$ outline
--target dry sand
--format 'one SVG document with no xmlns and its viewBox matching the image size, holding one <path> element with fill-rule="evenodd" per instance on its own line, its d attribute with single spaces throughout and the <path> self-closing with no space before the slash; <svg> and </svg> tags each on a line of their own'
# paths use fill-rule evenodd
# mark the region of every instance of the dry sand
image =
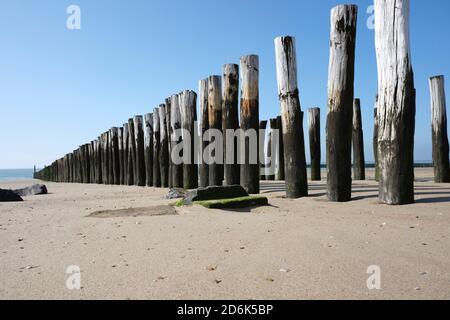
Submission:
<svg viewBox="0 0 450 320">
<path fill-rule="evenodd" d="M 326 201 L 326 181 L 310 183 L 310 197 L 296 200 L 283 199 L 283 184 L 278 182 L 263 183 L 263 194 L 269 196 L 270 206 L 237 212 L 210 210 L 196 206 L 177 209 L 178 214 L 154 215 L 155 210 L 142 208 L 165 205 L 174 201 L 162 199 L 167 190 L 135 187 L 47 183 L 50 195 L 26 197 L 23 203 L 0 203 L 0 299 L 9 299 L 285 299 L 450 299 L 450 185 L 431 183 L 431 169 L 419 169 L 417 173 L 416 194 L 417 204 L 395 207 L 379 204 L 377 200 L 377 184 L 373 181 L 354 181 L 354 202 L 339 204 Z M 81 269 L 81 290 L 66 289 L 66 267 L 77 264 Z M 366 285 L 367 267 L 377 264 L 381 269 L 381 290 L 369 290 Z M 119 216 L 86 217 L 93 212 L 137 207 L 132 215 L 123 210 Z M 0 183 L 0 188 L 28 186 L 35 181 Z"/>
</svg>

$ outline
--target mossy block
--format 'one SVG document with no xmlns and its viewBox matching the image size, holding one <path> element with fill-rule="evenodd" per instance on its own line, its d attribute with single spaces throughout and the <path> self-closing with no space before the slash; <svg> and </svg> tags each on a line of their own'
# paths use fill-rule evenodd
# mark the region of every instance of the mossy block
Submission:
<svg viewBox="0 0 450 320">
<path fill-rule="evenodd" d="M 268 205 L 268 200 L 266 197 L 258 196 L 247 196 L 243 197 L 239 197 L 226 199 L 208 200 L 200 201 L 195 201 L 194 203 L 210 209 L 228 209 L 243 208 L 255 206 L 261 206 Z"/>
</svg>

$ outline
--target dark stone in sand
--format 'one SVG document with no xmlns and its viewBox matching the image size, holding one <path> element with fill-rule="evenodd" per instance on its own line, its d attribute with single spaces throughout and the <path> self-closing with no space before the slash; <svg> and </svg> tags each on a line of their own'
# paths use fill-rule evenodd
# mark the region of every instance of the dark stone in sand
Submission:
<svg viewBox="0 0 450 320">
<path fill-rule="evenodd" d="M 25 188 L 13 190 L 16 194 L 22 197 L 36 195 L 40 195 L 47 194 L 48 192 L 46 186 L 41 184 L 36 184 Z"/>
<path fill-rule="evenodd" d="M 216 200 L 234 198 L 245 197 L 249 195 L 243 187 L 239 185 L 234 185 L 230 186 L 211 186 L 204 188 L 200 188 L 187 192 L 183 202 L 185 205 L 189 205 L 196 201 L 212 200 Z"/>
<path fill-rule="evenodd" d="M 0 189 L 0 202 L 14 202 L 23 201 L 23 199 L 17 194 L 12 190 Z"/>
</svg>

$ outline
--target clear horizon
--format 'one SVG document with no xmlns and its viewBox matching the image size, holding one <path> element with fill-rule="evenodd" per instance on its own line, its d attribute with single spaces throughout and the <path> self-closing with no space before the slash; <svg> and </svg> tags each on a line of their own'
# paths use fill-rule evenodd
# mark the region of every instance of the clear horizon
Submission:
<svg viewBox="0 0 450 320">
<path fill-rule="evenodd" d="M 224 63 L 237 63 L 242 55 L 252 53 L 260 56 L 260 120 L 274 117 L 280 113 L 277 91 L 275 67 L 274 38 L 280 35 L 296 36 L 299 85 L 302 110 L 315 106 L 321 107 L 321 129 L 322 163 L 325 163 L 325 134 L 329 48 L 329 18 L 331 8 L 343 2 L 334 0 L 312 1 L 239 1 L 215 2 L 200 0 L 194 2 L 178 1 L 135 1 L 131 3 L 115 1 L 47 1 L 4 1 L 0 15 L 0 25 L 3 48 L 0 52 L 0 84 L 2 91 L 0 98 L 0 133 L 2 137 L 0 169 L 41 168 L 93 139 L 112 126 L 121 126 L 131 115 L 149 113 L 168 96 L 186 89 L 198 91 L 198 81 L 212 74 L 220 74 Z M 445 39 L 450 28 L 450 21 L 447 16 L 450 6 L 447 0 L 411 2 L 411 49 L 417 94 L 416 109 L 415 159 L 431 159 L 431 121 L 428 77 L 440 74 L 450 78 L 449 44 Z M 377 90 L 377 79 L 374 40 L 374 32 L 367 25 L 371 18 L 370 6 L 373 0 L 352 1 L 359 7 L 356 49 L 355 80 L 355 98 L 361 98 L 366 162 L 373 162 L 372 142 L 374 98 Z M 66 28 L 67 6 L 77 4 L 81 10 L 81 30 L 70 30 Z M 306 119 L 304 125 L 307 160 L 309 164 L 309 148 Z M 227 13 L 234 8 L 234 20 Z M 415 162 L 431 162 L 431 160 L 416 160 Z M 446 93 L 450 92 L 447 78 Z"/>
</svg>

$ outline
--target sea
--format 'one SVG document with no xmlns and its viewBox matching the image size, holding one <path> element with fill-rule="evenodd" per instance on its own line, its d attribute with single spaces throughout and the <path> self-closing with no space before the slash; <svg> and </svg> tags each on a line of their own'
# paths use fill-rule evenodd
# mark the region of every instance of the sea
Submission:
<svg viewBox="0 0 450 320">
<path fill-rule="evenodd" d="M 28 180 L 33 179 L 33 169 L 0 169 L 0 181 L 11 181 L 24 180 Z"/>
</svg>

